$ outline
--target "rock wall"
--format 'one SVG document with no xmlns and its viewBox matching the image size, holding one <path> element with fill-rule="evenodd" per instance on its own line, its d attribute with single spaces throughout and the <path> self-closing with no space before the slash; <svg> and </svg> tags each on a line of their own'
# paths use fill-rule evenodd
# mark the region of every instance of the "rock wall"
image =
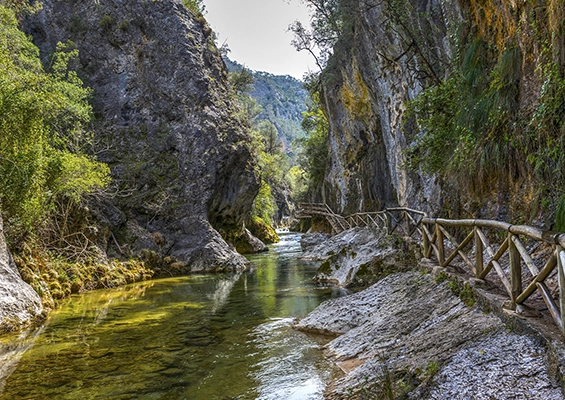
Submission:
<svg viewBox="0 0 565 400">
<path fill-rule="evenodd" d="M 26 283 L 22 279 L 8 251 L 4 237 L 2 220 L 0 216 L 0 332 L 16 329 L 29 324 L 36 318 L 42 314 L 43 310 L 41 300 L 36 292 Z"/>
<path fill-rule="evenodd" d="M 520 212 L 499 212 L 513 196 L 523 207 L 525 194 L 530 188 L 527 161 L 519 162 L 515 166 L 500 167 L 498 181 L 508 180 L 504 185 L 489 181 L 490 191 L 479 195 L 472 193 L 470 179 L 462 175 L 446 179 L 409 170 L 406 164 L 406 150 L 421 133 L 415 125 L 414 119 L 406 116 L 406 105 L 427 87 L 441 84 L 458 64 L 458 58 L 471 42 L 481 41 L 491 48 L 491 59 L 482 62 L 493 64 L 508 49 L 519 48 L 521 56 L 521 66 L 516 77 L 519 86 L 517 104 L 526 111 L 540 96 L 543 82 L 540 78 L 543 47 L 544 28 L 551 25 L 552 12 L 549 8 L 538 8 L 528 3 L 521 4 L 496 0 L 481 2 L 448 2 L 436 0 L 389 0 L 378 2 L 350 0 L 344 29 L 322 76 L 323 90 L 323 104 L 330 123 L 329 145 L 330 159 L 321 200 L 327 200 L 335 210 L 346 213 L 379 209 L 394 205 L 407 206 L 423 210 L 433 215 L 448 214 L 453 217 L 477 215 L 506 219 L 515 217 Z M 526 219 L 536 219 L 535 210 Z M 492 76 L 493 72 L 487 69 L 484 77 Z M 530 211 L 521 209 L 523 215 Z"/>
<path fill-rule="evenodd" d="M 148 249 L 173 261 L 183 263 L 182 272 L 209 270 L 233 270 L 245 268 L 246 260 L 221 238 L 243 233 L 243 219 L 248 212 L 259 187 L 247 132 L 235 115 L 236 111 L 230 99 L 227 83 L 227 71 L 214 43 L 211 30 L 202 16 L 195 16 L 178 0 L 147 1 L 143 0 L 103 0 L 88 2 L 45 0 L 41 11 L 23 24 L 40 50 L 43 61 L 47 64 L 58 42 L 73 41 L 81 57 L 76 68 L 86 85 L 94 89 L 92 101 L 95 113 L 96 151 L 100 160 L 110 165 L 114 184 L 112 196 L 96 202 L 93 207 L 102 227 L 99 242 L 111 255 L 138 254 L 143 249 Z"/>
<path fill-rule="evenodd" d="M 334 53 L 323 76 L 323 104 L 330 123 L 329 147 L 330 163 L 325 186 L 330 188 L 325 196 L 336 210 L 347 213 L 365 210 L 374 210 L 397 205 L 414 207 L 428 211 L 434 209 L 439 201 L 439 188 L 434 178 L 409 172 L 405 165 L 404 150 L 415 132 L 404 125 L 403 116 L 406 102 L 414 98 L 430 80 L 430 70 L 440 77 L 449 62 L 452 52 L 447 36 L 454 29 L 450 26 L 462 19 L 458 2 L 428 1 L 406 1 L 394 2 L 394 10 L 390 1 L 371 3 L 363 1 L 356 2 L 351 31 L 345 33 L 335 47 Z M 405 20 L 411 21 L 411 32 L 426 39 L 426 47 L 416 51 L 414 40 L 403 33 L 401 23 Z M 396 19 L 396 12 L 403 17 Z M 424 58 L 433 68 L 425 64 Z"/>
</svg>

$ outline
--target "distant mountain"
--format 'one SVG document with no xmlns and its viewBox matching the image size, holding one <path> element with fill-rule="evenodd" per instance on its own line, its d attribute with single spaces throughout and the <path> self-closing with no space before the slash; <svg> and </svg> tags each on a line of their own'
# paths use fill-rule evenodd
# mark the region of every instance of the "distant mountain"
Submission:
<svg viewBox="0 0 565 400">
<path fill-rule="evenodd" d="M 286 153 L 292 153 L 291 145 L 292 141 L 297 138 L 302 137 L 306 134 L 301 125 L 302 117 L 302 112 L 306 110 L 306 105 L 309 100 L 309 94 L 303 87 L 302 82 L 288 75 L 274 75 L 266 72 L 250 71 L 255 80 L 254 88 L 250 94 L 263 109 L 258 118 L 262 120 L 267 120 L 274 124 L 278 131 Z M 227 58 L 224 58 L 229 71 L 240 71 L 244 66 Z"/>
</svg>

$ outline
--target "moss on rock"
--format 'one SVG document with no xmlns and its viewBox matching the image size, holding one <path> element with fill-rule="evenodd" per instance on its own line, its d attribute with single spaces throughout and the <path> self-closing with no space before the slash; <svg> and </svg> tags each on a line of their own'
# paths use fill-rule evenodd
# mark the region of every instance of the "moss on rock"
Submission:
<svg viewBox="0 0 565 400">
<path fill-rule="evenodd" d="M 246 226 L 252 234 L 266 244 L 279 243 L 280 239 L 273 227 L 264 222 L 263 220 L 257 217 L 254 217 L 246 221 Z"/>
<path fill-rule="evenodd" d="M 154 275 L 154 271 L 148 268 L 142 260 L 134 259 L 125 261 L 113 260 L 106 262 L 87 261 L 87 262 L 70 263 L 64 260 L 54 258 L 46 254 L 33 252 L 29 255 L 13 256 L 22 277 L 40 296 L 45 308 L 53 308 L 63 299 L 73 294 L 95 289 L 115 287 L 138 281 L 150 279 Z"/>
</svg>

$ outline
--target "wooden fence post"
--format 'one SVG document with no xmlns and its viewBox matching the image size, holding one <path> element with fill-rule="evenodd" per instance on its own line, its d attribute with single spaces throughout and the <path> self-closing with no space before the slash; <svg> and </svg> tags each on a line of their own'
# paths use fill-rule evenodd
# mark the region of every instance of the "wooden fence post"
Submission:
<svg viewBox="0 0 565 400">
<path fill-rule="evenodd" d="M 422 222 L 422 230 L 423 250 L 423 256 L 427 258 L 428 256 L 428 251 L 430 247 L 429 238 L 427 234 L 425 229 L 423 229 L 424 225 Z"/>
<path fill-rule="evenodd" d="M 559 294 L 560 310 L 562 324 L 560 326 L 562 334 L 565 335 L 565 270 L 564 272 L 565 264 L 565 253 L 563 247 L 557 244 L 556 249 L 556 253 L 558 273 L 559 290 Z"/>
<path fill-rule="evenodd" d="M 436 236 L 437 240 L 438 258 L 439 263 L 441 267 L 444 267 L 445 258 L 444 247 L 443 232 L 441 231 L 439 223 L 436 222 Z"/>
<path fill-rule="evenodd" d="M 392 214 L 387 210 L 385 214 L 386 218 L 386 222 L 387 234 L 390 234 L 392 231 Z"/>
<path fill-rule="evenodd" d="M 508 237 L 509 252 L 510 260 L 510 270 L 511 292 L 511 297 L 513 306 L 516 306 L 516 301 L 517 297 L 521 294 L 522 290 L 521 257 L 520 259 L 520 254 L 512 238 L 514 235 L 509 232 Z"/>
<path fill-rule="evenodd" d="M 483 271 L 484 260 L 483 259 L 483 244 L 480 237 L 478 233 L 479 228 L 475 226 L 474 229 L 474 235 L 475 257 L 475 261 L 476 277 L 479 278 Z"/>
</svg>

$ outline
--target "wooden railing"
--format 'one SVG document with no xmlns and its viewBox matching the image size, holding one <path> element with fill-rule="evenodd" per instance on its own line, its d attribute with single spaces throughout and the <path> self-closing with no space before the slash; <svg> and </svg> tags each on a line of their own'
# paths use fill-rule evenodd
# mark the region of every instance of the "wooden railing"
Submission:
<svg viewBox="0 0 565 400">
<path fill-rule="evenodd" d="M 545 231 L 530 226 L 512 225 L 501 221 L 483 220 L 454 220 L 423 218 L 422 223 L 422 240 L 424 256 L 428 258 L 434 253 L 440 266 L 444 267 L 449 265 L 458 257 L 478 279 L 484 279 L 495 274 L 508 294 L 516 311 L 521 312 L 523 303 L 537 292 L 543 300 L 557 325 L 565 332 L 565 276 L 564 272 L 565 258 L 565 234 Z M 553 272 L 557 268 L 557 284 L 554 288 L 559 290 L 559 306 L 546 282 Z M 454 229 L 457 235 L 464 238 L 460 243 L 455 239 Z M 501 242 L 498 246 L 490 242 L 489 238 Z"/>
<path fill-rule="evenodd" d="M 332 227 L 333 233 L 339 233 L 347 229 L 355 227 L 367 227 L 379 229 L 386 229 L 387 233 L 391 234 L 395 232 L 402 233 L 405 235 L 412 236 L 416 233 L 422 234 L 420 230 L 420 226 L 425 213 L 408 208 L 390 208 L 382 211 L 374 212 L 357 213 L 345 217 L 334 213 L 328 205 L 321 203 L 300 203 L 297 218 L 310 218 L 313 216 L 320 216 L 326 218 Z"/>
<path fill-rule="evenodd" d="M 391 208 L 378 212 L 358 213 L 345 217 L 337 216 L 326 204 L 302 204 L 300 217 L 317 215 L 326 217 L 336 233 L 352 227 L 370 227 L 386 230 L 387 234 L 399 233 L 421 241 L 423 256 L 427 258 L 434 256 L 441 267 L 448 267 L 457 261 L 478 279 L 498 280 L 502 288 L 508 293 L 512 306 L 518 313 L 522 312 L 524 303 L 536 293 L 541 297 L 555 322 L 565 335 L 565 234 L 540 230 L 532 226 L 513 225 L 499 221 L 474 219 L 452 220 L 436 218 L 429 218 L 422 212 L 406 208 Z M 338 227 L 334 226 L 337 219 L 342 222 Z"/>
<path fill-rule="evenodd" d="M 313 216 L 322 216 L 328 221 L 332 228 L 334 234 L 336 234 L 351 228 L 355 226 L 350 224 L 348 220 L 340 215 L 333 212 L 330 207 L 326 204 L 320 203 L 303 203 L 299 205 L 299 209 L 297 213 L 297 218 L 310 218 Z"/>
</svg>

